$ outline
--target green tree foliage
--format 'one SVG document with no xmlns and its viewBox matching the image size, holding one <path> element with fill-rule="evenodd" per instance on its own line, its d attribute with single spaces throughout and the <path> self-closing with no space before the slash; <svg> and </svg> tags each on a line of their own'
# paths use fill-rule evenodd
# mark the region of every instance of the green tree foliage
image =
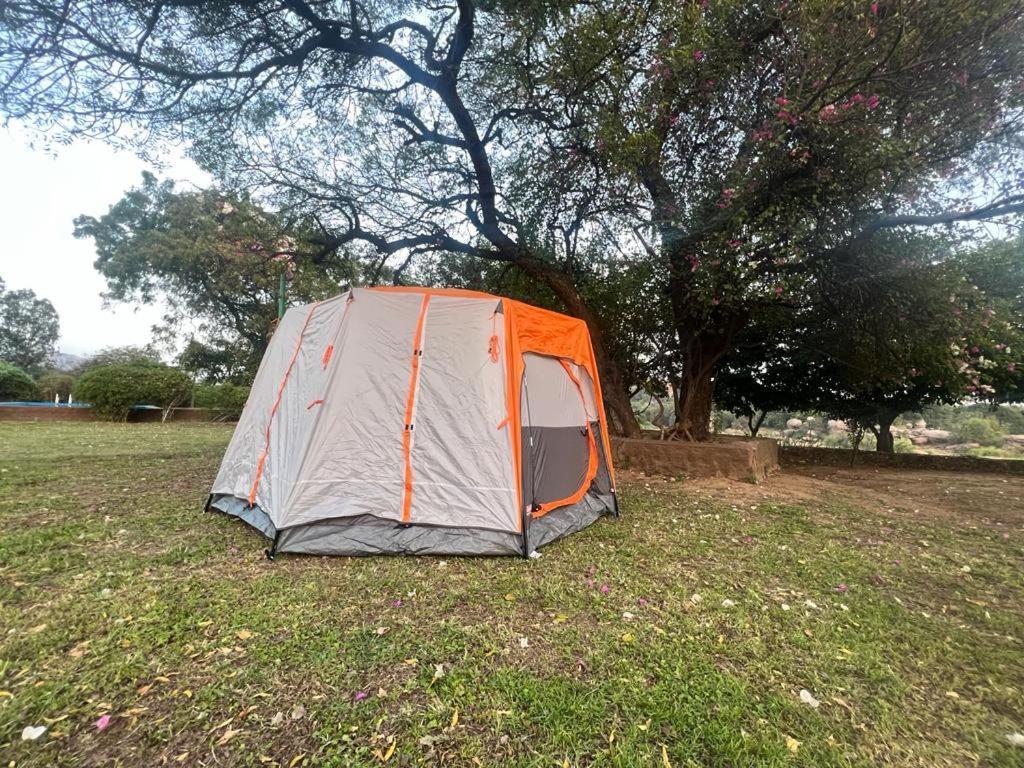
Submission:
<svg viewBox="0 0 1024 768">
<path fill-rule="evenodd" d="M 206 379 L 252 377 L 277 319 L 278 278 L 284 273 L 289 280 L 288 297 L 293 304 L 330 296 L 354 278 L 352 263 L 335 252 L 323 253 L 322 247 L 301 239 L 302 227 L 280 215 L 271 214 L 244 197 L 227 195 L 216 190 L 178 192 L 172 183 L 144 173 L 142 185 L 130 191 L 102 217 L 79 216 L 75 225 L 75 236 L 94 240 L 98 256 L 95 266 L 107 280 L 108 296 L 114 300 L 150 303 L 159 299 L 167 309 L 161 334 L 174 339 L 186 330 L 207 339 L 207 343 L 192 340 L 180 362 Z"/>
<path fill-rule="evenodd" d="M 587 321 L 605 382 L 606 403 L 623 431 L 638 430 L 613 358 L 606 353 L 601 324 L 576 286 L 576 277 L 588 265 L 575 259 L 576 245 L 597 229 L 589 224 L 596 213 L 621 206 L 600 195 L 594 177 L 562 176 L 562 184 L 516 189 L 534 166 L 533 151 L 545 143 L 541 129 L 562 106 L 543 107 L 517 97 L 517 86 L 485 66 L 493 41 L 503 39 L 502 9 L 461 0 L 453 7 L 422 2 L 351 2 L 343 8 L 324 2 L 167 4 L 78 0 L 56 14 L 44 4 L 12 6 L 0 18 L 0 104 L 9 115 L 66 132 L 122 138 L 125 122 L 146 128 L 135 134 L 148 150 L 156 139 L 187 140 L 198 162 L 232 185 L 268 192 L 279 206 L 321 229 L 325 251 L 353 244 L 372 263 L 371 274 L 380 274 L 388 258 L 398 258 L 392 278 L 399 282 L 410 264 L 425 252 L 447 252 L 511 265 L 548 287 L 565 309 Z"/>
<path fill-rule="evenodd" d="M 205 408 L 219 411 L 227 416 L 235 418 L 241 414 L 249 395 L 250 390 L 249 386 L 242 386 L 229 383 L 210 384 L 198 384 L 194 391 L 194 407 Z"/>
<path fill-rule="evenodd" d="M 327 252 L 350 245 L 377 268 L 395 259 L 394 280 L 402 280 L 425 254 L 438 252 L 510 266 L 589 324 L 603 375 L 607 405 L 622 431 L 636 431 L 628 396 L 639 381 L 672 394 L 680 436 L 706 436 L 717 373 L 747 327 L 776 304 L 823 307 L 821 264 L 847 265 L 883 232 L 1018 215 L 1024 208 L 1018 177 L 1024 11 L 1015 0 L 940 0 L 914 4 L 851 2 L 663 2 L 539 0 L 444 4 L 387 1 L 175 4 L 75 0 L 56 13 L 46 4 L 16 4 L 0 15 L 0 103 L 7 113 L 50 129 L 110 137 L 130 123 L 139 143 L 184 136 L 198 162 L 232 185 L 269 194 L 275 205 L 316 231 Z M 632 318 L 660 315 L 642 344 L 655 352 L 618 355 L 619 310 L 625 306 Z M 642 297 L 603 305 L 617 295 L 610 283 L 647 261 Z M 630 268 L 604 270 L 602 252 Z M 620 371 L 619 360 L 630 358 L 638 373 Z"/>
<path fill-rule="evenodd" d="M 134 405 L 148 405 L 160 407 L 167 414 L 170 408 L 182 404 L 191 391 L 192 382 L 189 376 L 178 369 L 159 364 L 145 363 L 123 363 L 89 367 L 75 382 L 73 393 L 76 400 L 90 404 L 99 417 L 114 421 L 125 421 Z"/>
<path fill-rule="evenodd" d="M 5 360 L 30 372 L 38 372 L 48 364 L 53 356 L 59 335 L 59 318 L 53 306 L 47 299 L 39 299 L 32 290 L 6 290 L 4 281 L 0 278 L 0 360 Z"/>
<path fill-rule="evenodd" d="M 504 39 L 496 68 L 512 72 L 539 103 L 561 102 L 568 129 L 550 145 L 550 163 L 583 179 L 593 172 L 636 200 L 635 211 L 657 247 L 678 344 L 684 394 L 678 416 L 681 428 L 697 437 L 706 430 L 715 374 L 745 326 L 777 303 L 805 303 L 816 283 L 810 276 L 820 262 L 845 262 L 881 231 L 1021 214 L 1024 198 L 1017 176 L 1021 155 L 1014 141 L 1022 122 L 1022 10 L 1015 2 L 964 3 L 948 0 L 910 6 L 891 3 L 596 3 L 516 3 L 518 27 Z M 967 204 L 984 180 L 993 178 L 986 206 Z M 975 169 L 999 162 L 1007 173 L 979 177 Z"/>
<path fill-rule="evenodd" d="M 36 385 L 29 374 L 11 363 L 0 360 L 0 400 L 25 401 L 34 400 L 37 395 Z"/>
<path fill-rule="evenodd" d="M 893 233 L 875 238 L 869 251 L 815 271 L 817 302 L 789 313 L 787 322 L 751 324 L 740 336 L 737 352 L 727 361 L 721 383 L 723 404 L 741 414 L 789 407 L 815 409 L 864 428 L 875 436 L 878 450 L 893 451 L 892 424 L 900 413 L 920 410 L 929 404 L 954 403 L 966 398 L 997 400 L 1016 387 L 1024 359 L 1017 317 L 1008 307 L 993 300 L 964 271 L 961 259 L 946 240 Z M 971 261 L 980 268 L 984 256 L 975 254 Z"/>
<path fill-rule="evenodd" d="M 985 447 L 1000 447 L 1005 444 L 1006 434 L 1002 429 L 998 421 L 991 417 L 973 416 L 964 420 L 958 427 L 955 434 L 958 439 L 964 442 L 977 443 Z"/>
</svg>

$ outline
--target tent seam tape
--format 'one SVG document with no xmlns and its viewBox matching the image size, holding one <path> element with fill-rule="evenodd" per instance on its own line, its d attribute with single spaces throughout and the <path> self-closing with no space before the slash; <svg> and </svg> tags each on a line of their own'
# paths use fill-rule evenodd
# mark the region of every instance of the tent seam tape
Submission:
<svg viewBox="0 0 1024 768">
<path fill-rule="evenodd" d="M 422 352 L 423 332 L 431 294 L 427 293 L 422 299 L 413 342 L 412 369 L 410 379 L 403 429 L 404 485 L 401 519 L 403 523 L 409 523 L 411 515 L 412 489 L 412 464 L 411 460 L 412 438 L 412 420 L 415 404 Z"/>
</svg>

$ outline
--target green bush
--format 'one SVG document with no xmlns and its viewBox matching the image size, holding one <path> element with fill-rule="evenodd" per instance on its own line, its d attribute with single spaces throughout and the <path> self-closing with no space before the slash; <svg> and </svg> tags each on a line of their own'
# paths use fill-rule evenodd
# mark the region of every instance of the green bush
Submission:
<svg viewBox="0 0 1024 768">
<path fill-rule="evenodd" d="M 87 369 L 75 383 L 73 393 L 77 400 L 89 403 L 100 418 L 116 421 L 125 421 L 134 405 L 151 405 L 166 409 L 184 400 L 191 391 L 192 382 L 188 375 L 178 369 L 163 365 L 143 364 L 119 364 L 98 366 Z"/>
<path fill-rule="evenodd" d="M 36 380 L 40 398 L 51 403 L 57 395 L 62 401 L 66 401 L 73 390 L 74 379 L 72 375 L 56 371 L 52 371 L 41 374 Z"/>
<path fill-rule="evenodd" d="M 910 439 L 905 437 L 895 437 L 893 448 L 895 453 L 915 453 L 915 447 Z"/>
<path fill-rule="evenodd" d="M 1005 442 L 1005 433 L 997 420 L 992 417 L 973 416 L 966 419 L 956 427 L 955 436 L 959 441 L 964 442 L 978 443 L 979 445 L 991 447 L 1001 447 Z"/>
<path fill-rule="evenodd" d="M 250 387 L 227 383 L 219 384 L 201 384 L 196 386 L 194 392 L 194 403 L 196 407 L 207 408 L 222 411 L 227 415 L 234 416 L 240 415 L 249 395 Z"/>
<path fill-rule="evenodd" d="M 34 400 L 38 395 L 35 383 L 27 372 L 9 363 L 0 360 L 0 400 L 29 401 Z"/>
</svg>

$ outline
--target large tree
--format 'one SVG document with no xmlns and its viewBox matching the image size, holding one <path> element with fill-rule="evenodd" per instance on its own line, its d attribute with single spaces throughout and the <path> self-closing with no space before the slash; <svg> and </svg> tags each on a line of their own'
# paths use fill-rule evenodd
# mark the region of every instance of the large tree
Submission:
<svg viewBox="0 0 1024 768">
<path fill-rule="evenodd" d="M 538 222 L 535 208 L 510 204 L 525 167 L 520 161 L 537 136 L 531 126 L 550 117 L 513 99 L 493 99 L 495 91 L 514 98 L 514 83 L 490 87 L 489 36 L 504 34 L 497 23 L 481 24 L 478 5 L 470 0 L 448 3 L 291 0 L 280 2 L 119 2 L 80 0 L 57 7 L 47 2 L 13 2 L 0 9 L 0 105 L 7 114 L 74 133 L 111 137 L 128 123 L 136 145 L 162 137 L 188 140 L 198 161 L 225 179 L 273 193 L 281 209 L 320 221 L 325 250 L 359 242 L 381 259 L 396 257 L 394 280 L 402 280 L 408 264 L 425 251 L 443 251 L 508 264 L 547 286 L 566 310 L 584 319 L 590 327 L 613 423 L 629 434 L 638 430 L 620 373 L 607 349 L 603 326 L 576 285 L 579 266 L 564 248 L 608 198 L 593 199 L 582 184 L 597 188 L 594 178 L 574 178 L 573 191 Z M 556 228 L 569 236 L 545 249 L 545 235 Z"/>
<path fill-rule="evenodd" d="M 56 343 L 59 337 L 59 318 L 50 300 L 38 298 L 32 289 L 5 290 L 5 282 L 0 278 L 0 359 L 31 372 L 38 373 L 50 363 L 56 351 Z"/>
<path fill-rule="evenodd" d="M 706 437 L 716 372 L 744 328 L 776 304 L 805 291 L 816 262 L 846 262 L 877 234 L 888 230 L 1019 215 L 1024 211 L 1020 133 L 1024 95 L 1024 7 L 1015 0 L 967 2 L 948 0 L 911 4 L 891 2 L 629 2 L 538 2 L 517 5 L 519 23 L 504 40 L 500 72 L 514 71 L 520 86 L 538 104 L 559 103 L 569 126 L 552 145 L 551 164 L 608 179 L 620 195 L 629 195 L 660 262 L 678 345 L 682 389 L 677 416 L 679 432 L 695 438 Z"/>
<path fill-rule="evenodd" d="M 893 451 L 892 424 L 901 413 L 921 410 L 929 404 L 950 404 L 966 400 L 1000 400 L 1019 390 L 1024 356 L 1019 314 L 999 298 L 1020 291 L 1020 285 L 1010 287 L 1012 272 L 1005 270 L 1001 284 L 988 286 L 995 293 L 989 294 L 975 276 L 1000 268 L 1000 249 L 984 248 L 963 255 L 945 238 L 888 234 L 872 240 L 870 249 L 840 263 L 821 263 L 815 276 L 817 299 L 787 314 L 787 320 L 770 325 L 759 319 L 744 329 L 723 367 L 720 404 L 741 413 L 761 412 L 767 409 L 817 410 L 857 425 L 876 435 L 878 451 Z M 966 262 L 974 267 L 973 275 L 964 268 Z"/>
<path fill-rule="evenodd" d="M 95 266 L 106 279 L 110 300 L 149 303 L 158 300 L 167 309 L 158 335 L 179 342 L 188 337 L 183 362 L 186 368 L 207 380 L 252 378 L 260 361 L 276 319 L 280 276 L 288 277 L 288 295 L 293 303 L 328 297 L 359 275 L 355 264 L 338 251 L 323 254 L 321 245 L 305 238 L 318 235 L 303 223 L 266 211 L 248 199 L 215 190 L 180 191 L 169 181 L 161 182 L 147 172 L 140 187 L 131 190 L 100 217 L 82 216 L 75 221 L 75 236 L 94 240 L 97 253 Z"/>
</svg>

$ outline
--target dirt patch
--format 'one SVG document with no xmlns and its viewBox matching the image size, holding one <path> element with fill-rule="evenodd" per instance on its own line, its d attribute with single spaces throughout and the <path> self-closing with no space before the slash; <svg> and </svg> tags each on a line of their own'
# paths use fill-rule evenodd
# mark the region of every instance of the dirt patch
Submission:
<svg viewBox="0 0 1024 768">
<path fill-rule="evenodd" d="M 688 491 L 707 495 L 717 500 L 734 504 L 763 502 L 798 503 L 819 499 L 852 504 L 876 512 L 910 514 L 917 518 L 995 526 L 1024 526 L 1024 477 L 1014 475 L 972 474 L 863 468 L 805 467 L 784 469 L 774 473 L 760 486 L 720 477 L 691 479 L 680 485 Z M 674 484 L 669 480 L 628 471 L 622 479 L 658 486 Z"/>
</svg>

